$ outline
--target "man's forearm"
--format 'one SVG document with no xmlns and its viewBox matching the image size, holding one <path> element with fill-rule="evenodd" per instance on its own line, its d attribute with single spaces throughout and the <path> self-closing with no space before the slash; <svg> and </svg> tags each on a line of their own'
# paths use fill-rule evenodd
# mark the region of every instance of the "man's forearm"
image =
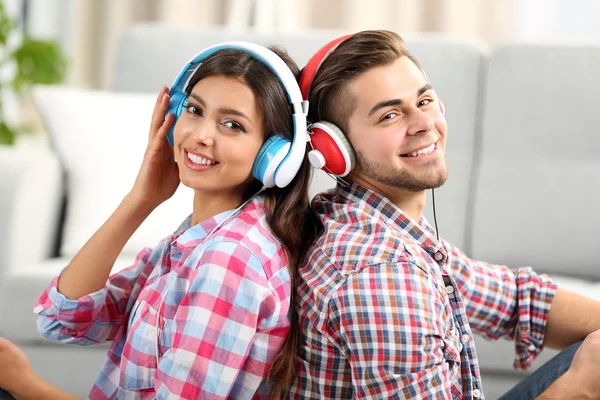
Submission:
<svg viewBox="0 0 600 400">
<path fill-rule="evenodd" d="M 563 349 L 576 342 L 585 339 L 586 336 L 600 328 L 600 302 L 595 301 L 588 298 L 562 289 L 558 289 L 552 303 L 548 318 L 544 342 L 545 346 L 556 349 Z"/>
</svg>

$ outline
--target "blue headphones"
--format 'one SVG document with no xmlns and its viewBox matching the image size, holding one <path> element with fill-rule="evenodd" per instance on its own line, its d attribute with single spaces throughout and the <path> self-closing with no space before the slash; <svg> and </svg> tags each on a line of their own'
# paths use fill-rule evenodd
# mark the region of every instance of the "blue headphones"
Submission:
<svg viewBox="0 0 600 400">
<path fill-rule="evenodd" d="M 281 83 L 287 94 L 289 102 L 293 105 L 294 112 L 292 116 L 294 129 L 292 143 L 278 133 L 269 138 L 262 146 L 253 164 L 252 173 L 254 177 L 261 181 L 266 188 L 277 186 L 282 188 L 288 185 L 295 176 L 300 168 L 305 154 L 308 137 L 307 132 L 306 114 L 308 109 L 308 102 L 303 100 L 297 81 L 289 68 L 279 56 L 267 48 L 253 43 L 245 42 L 225 42 L 205 49 L 186 64 L 175 80 L 170 91 L 170 103 L 167 111 L 175 116 L 167 137 L 170 144 L 174 145 L 173 132 L 175 124 L 187 105 L 188 96 L 185 92 L 185 88 L 196 70 L 204 60 L 219 50 L 232 49 L 243 51 L 260 61 L 270 68 Z"/>
</svg>

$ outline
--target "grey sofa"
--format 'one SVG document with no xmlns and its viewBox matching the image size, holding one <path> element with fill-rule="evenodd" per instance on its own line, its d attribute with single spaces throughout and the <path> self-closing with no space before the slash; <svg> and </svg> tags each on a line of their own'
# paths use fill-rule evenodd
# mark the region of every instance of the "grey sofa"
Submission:
<svg viewBox="0 0 600 400">
<path fill-rule="evenodd" d="M 488 49 L 481 45 L 443 37 L 406 37 L 409 48 L 420 61 L 445 104 L 449 128 L 448 161 L 450 176 L 447 184 L 435 193 L 440 234 L 474 257 L 511 266 L 531 265 L 538 270 L 552 274 L 562 287 L 600 300 L 600 210 L 594 206 L 599 194 L 600 136 L 595 133 L 600 121 L 596 99 L 600 82 L 595 71 L 600 70 L 600 46 L 514 44 Z M 69 169 L 61 150 L 52 145 L 32 153 L 0 148 L 0 334 L 20 345 L 30 357 L 34 368 L 40 375 L 73 394 L 86 396 L 108 347 L 76 348 L 54 345 L 40 338 L 36 330 L 32 304 L 48 282 L 70 259 L 61 252 L 61 227 L 74 204 L 69 195 Z M 142 23 L 129 29 L 121 39 L 115 61 L 112 91 L 154 93 L 165 83 L 169 84 L 191 55 L 206 46 L 223 40 L 242 39 L 264 44 L 282 44 L 301 66 L 317 48 L 343 32 L 319 31 L 296 34 L 231 33 L 218 29 L 180 29 Z M 505 340 L 491 343 L 478 338 L 477 346 L 486 397 L 494 400 L 528 373 L 512 369 L 513 345 Z M 317 173 L 311 190 L 312 194 L 332 186 L 333 181 L 325 175 Z M 38 196 L 40 200 L 35 208 L 24 205 L 27 196 Z M 546 349 L 537 362 L 537 367 L 555 352 Z M 126 254 L 118 263 L 125 265 L 134 259 Z M 431 203 L 427 203 L 426 216 L 432 221 Z"/>
</svg>

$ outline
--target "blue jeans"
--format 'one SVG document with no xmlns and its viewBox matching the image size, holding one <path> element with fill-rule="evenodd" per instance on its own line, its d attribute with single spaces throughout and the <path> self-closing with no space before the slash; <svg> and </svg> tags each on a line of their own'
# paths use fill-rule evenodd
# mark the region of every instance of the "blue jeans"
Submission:
<svg viewBox="0 0 600 400">
<path fill-rule="evenodd" d="M 0 400 L 14 400 L 15 398 L 7 392 L 4 390 L 0 388 Z"/>
<path fill-rule="evenodd" d="M 567 371 L 570 366 L 575 353 L 582 342 L 578 342 L 563 350 L 549 361 L 543 365 L 505 394 L 497 400 L 533 400 L 544 392 L 550 385 Z"/>
</svg>

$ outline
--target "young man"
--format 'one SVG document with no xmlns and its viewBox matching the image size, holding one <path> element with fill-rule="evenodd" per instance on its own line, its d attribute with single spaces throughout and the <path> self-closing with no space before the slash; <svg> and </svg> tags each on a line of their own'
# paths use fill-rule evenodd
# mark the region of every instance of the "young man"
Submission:
<svg viewBox="0 0 600 400">
<path fill-rule="evenodd" d="M 510 399 L 587 398 L 600 392 L 600 303 L 557 288 L 547 276 L 537 274 L 529 267 L 514 269 L 472 260 L 448 242 L 439 239 L 422 215 L 427 190 L 443 185 L 448 175 L 445 160 L 447 128 L 441 103 L 416 60 L 410 54 L 397 34 L 385 31 L 366 31 L 332 42 L 313 57 L 302 74 L 301 85 L 310 105 L 309 121 L 329 121 L 315 126 L 312 143 L 320 152 L 311 153 L 311 161 L 341 175 L 351 169 L 334 190 L 316 197 L 313 204 L 326 229 L 309 254 L 298 281 L 298 310 L 304 337 L 299 355 L 298 376 L 290 394 L 296 398 L 326 399 L 353 398 L 440 399 L 484 399 L 473 334 L 478 333 L 493 339 L 508 337 L 516 342 L 517 356 L 515 365 L 528 368 L 544 346 L 562 349 L 585 339 L 579 348 L 572 346 L 505 396 Z M 342 149 L 331 151 L 331 144 Z"/>
</svg>

